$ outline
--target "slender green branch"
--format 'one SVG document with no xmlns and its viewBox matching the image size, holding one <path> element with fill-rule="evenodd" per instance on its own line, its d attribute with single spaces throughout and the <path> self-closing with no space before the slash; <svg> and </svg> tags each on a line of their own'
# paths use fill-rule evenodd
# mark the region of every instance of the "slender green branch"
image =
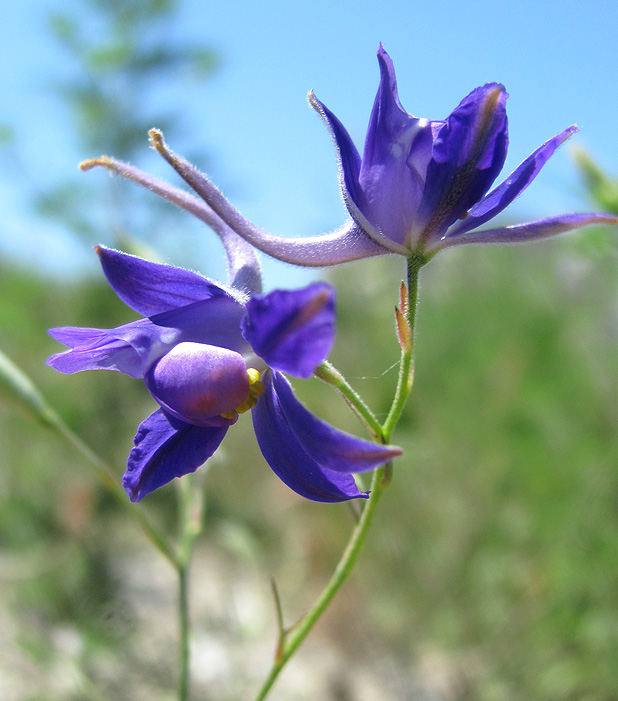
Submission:
<svg viewBox="0 0 618 701">
<path fill-rule="evenodd" d="M 287 630 L 282 628 L 280 603 L 277 598 L 277 610 L 279 634 L 276 656 L 268 676 L 256 697 L 256 701 L 264 700 L 286 664 L 300 646 L 352 571 L 367 537 L 379 499 L 390 482 L 392 463 L 388 464 L 373 471 L 370 496 L 355 526 L 342 556 L 332 576 L 310 609 L 299 622 Z M 428 261 L 423 255 L 413 255 L 408 261 L 408 283 L 406 300 L 402 299 L 400 312 L 409 328 L 409 333 L 399 335 L 402 348 L 402 354 L 399 377 L 392 405 L 385 422 L 381 425 L 366 404 L 339 372 L 328 362 L 322 363 L 315 372 L 317 376 L 335 387 L 342 395 L 357 415 L 364 421 L 375 440 L 387 443 L 402 413 L 407 399 L 412 389 L 413 371 L 413 344 L 418 292 L 419 269 Z"/>
<path fill-rule="evenodd" d="M 401 416 L 405 407 L 407 399 L 412 389 L 414 373 L 414 337 L 419 285 L 419 274 L 421 267 L 428 261 L 423 255 L 414 254 L 408 259 L 407 272 L 407 299 L 404 311 L 409 328 L 409 345 L 402 348 L 398 381 L 393 401 L 387 417 L 381 428 L 386 442 L 390 440 L 391 435 Z"/>
<path fill-rule="evenodd" d="M 180 643 L 179 648 L 179 670 L 178 695 L 179 701 L 187 701 L 189 696 L 190 676 L 190 633 L 189 602 L 188 586 L 189 582 L 189 573 L 195 540 L 201 531 L 202 521 L 202 508 L 201 491 L 195 488 L 193 475 L 189 474 L 177 482 L 179 497 L 179 551 L 177 568 L 178 582 L 178 607 Z"/>
<path fill-rule="evenodd" d="M 382 482 L 384 468 L 379 468 L 374 471 L 371 488 L 371 493 L 363 511 L 360 519 L 353 531 L 345 550 L 331 578 L 308 612 L 292 629 L 288 629 L 278 647 L 278 654 L 270 673 L 256 697 L 256 701 L 263 701 L 287 662 L 300 646 L 312 628 L 333 599 L 335 595 L 354 567 L 366 539 L 369 528 L 372 522 L 377 504 L 385 488 Z"/>
<path fill-rule="evenodd" d="M 314 372 L 315 375 L 337 389 L 354 412 L 362 421 L 374 439 L 381 441 L 382 437 L 382 427 L 380 423 L 361 397 L 351 386 L 340 372 L 328 361 L 325 361 L 318 366 Z"/>
</svg>

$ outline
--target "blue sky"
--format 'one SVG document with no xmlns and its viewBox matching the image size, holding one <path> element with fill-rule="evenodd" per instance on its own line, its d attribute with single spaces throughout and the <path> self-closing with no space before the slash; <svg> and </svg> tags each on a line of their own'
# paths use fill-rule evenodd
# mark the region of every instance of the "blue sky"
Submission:
<svg viewBox="0 0 618 701">
<path fill-rule="evenodd" d="M 586 3 L 572 1 L 499 3 L 482 0 L 427 2 L 387 0 L 380 2 L 238 2 L 216 3 L 182 0 L 179 21 L 168 29 L 172 37 L 213 47 L 222 57 L 221 71 L 204 87 L 179 86 L 178 92 L 170 91 L 196 131 L 186 136 L 212 154 L 212 176 L 243 212 L 261 226 L 279 234 L 306 235 L 336 228 L 346 217 L 339 197 L 334 152 L 324 125 L 305 102 L 309 88 L 341 119 L 361 148 L 378 80 L 376 50 L 381 40 L 395 62 L 403 107 L 418 116 L 443 119 L 471 89 L 490 80 L 504 83 L 509 93 L 510 149 L 505 170 L 511 170 L 539 144 L 573 122 L 583 130 L 571 140 L 586 147 L 609 172 L 618 173 L 618 140 L 614 127 L 618 111 L 616 19 L 615 5 L 608 0 Z M 45 33 L 45 17 L 50 10 L 70 6 L 49 0 L 29 0 L 6 5 L 0 33 L 0 52 L 4 101 L 0 122 L 16 124 L 27 144 L 22 158 L 37 166 L 43 181 L 63 173 L 73 175 L 77 160 L 89 155 L 71 150 L 63 113 L 41 88 L 41 77 L 52 65 L 62 75 L 64 58 Z M 72 258 L 69 241 L 60 229 L 33 227 L 16 184 L 2 174 L 0 200 L 4 213 L 2 250 L 30 257 L 33 244 L 48 269 L 64 272 Z M 552 159 L 537 181 L 509 210 L 514 217 L 528 218 L 588 209 L 566 146 Z"/>
</svg>

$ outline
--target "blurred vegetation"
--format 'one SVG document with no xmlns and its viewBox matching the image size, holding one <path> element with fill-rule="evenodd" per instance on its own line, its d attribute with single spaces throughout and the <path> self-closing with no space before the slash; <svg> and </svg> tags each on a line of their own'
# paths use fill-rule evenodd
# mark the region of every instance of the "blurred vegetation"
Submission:
<svg viewBox="0 0 618 701">
<path fill-rule="evenodd" d="M 461 249 L 443 253 L 422 272 L 415 391 L 395 438 L 404 448 L 358 569 L 313 635 L 337 645 L 340 674 L 332 699 L 353 698 L 344 691 L 361 668 L 380 667 L 393 698 L 603 701 L 618 697 L 618 248 L 615 230 L 599 228 L 529 247 Z M 0 583 L 0 696 L 7 699 L 169 699 L 175 686 L 174 580 L 151 570 L 147 542 L 66 445 L 9 402 L 0 402 Z M 246 416 L 201 473 L 206 493 L 205 530 L 198 549 L 218 554 L 196 573 L 194 596 L 210 592 L 216 579 L 225 590 L 254 579 L 267 591 L 270 573 L 278 580 L 288 622 L 304 610 L 332 569 L 351 527 L 348 508 L 303 502 L 278 481 L 259 454 Z M 53 18 L 54 33 L 76 60 L 79 76 L 57 88 L 72 108 L 85 157 L 105 151 L 131 161 L 151 125 L 178 128 L 181 115 L 169 109 L 156 113 L 155 87 L 187 68 L 207 77 L 217 64 L 212 52 L 170 44 L 165 30 L 176 4 L 168 0 L 89 1 L 95 33 L 66 13 Z M 26 372 L 72 428 L 121 475 L 137 425 L 155 407 L 142 384 L 120 374 L 83 373 L 68 378 L 44 366 L 44 359 L 59 348 L 44 332 L 57 324 L 111 327 L 135 318 L 102 281 L 61 285 L 4 265 L 0 271 L 0 348 Z M 386 413 L 398 361 L 393 312 L 403 271 L 400 260 L 373 260 L 337 269 L 331 277 L 339 292 L 338 339 L 332 358 L 378 413 Z M 64 183 L 38 200 L 38 210 L 89 238 L 100 219 L 90 209 L 97 200 L 120 241 L 126 231 L 149 231 L 147 243 L 156 242 L 156 230 L 147 225 L 158 202 L 142 200 L 130 184 L 109 180 L 110 192 L 101 200 L 98 183 Z M 220 636 L 230 660 L 238 659 L 233 649 L 261 633 L 274 646 L 274 616 L 242 627 L 240 613 L 220 609 L 214 618 L 196 620 L 196 634 Z M 315 380 L 295 384 L 302 399 L 326 420 L 359 434 L 362 429 L 330 388 Z M 577 159 L 596 207 L 618 213 L 617 185 L 581 152 Z M 256 668 L 242 660 L 226 672 L 228 686 L 194 685 L 220 699 L 239 699 L 234 689 L 266 670 L 264 654 Z M 173 484 L 149 496 L 145 505 L 159 523 L 173 529 L 176 498 Z M 413 668 L 426 675 L 428 692 L 413 696 L 404 673 Z M 161 634 L 161 648 L 149 646 Z"/>
</svg>

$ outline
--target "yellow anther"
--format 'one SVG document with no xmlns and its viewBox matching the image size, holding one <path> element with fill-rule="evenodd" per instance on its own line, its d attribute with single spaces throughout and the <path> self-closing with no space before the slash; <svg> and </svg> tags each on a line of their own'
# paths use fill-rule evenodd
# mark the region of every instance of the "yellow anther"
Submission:
<svg viewBox="0 0 618 701">
<path fill-rule="evenodd" d="M 238 415 L 246 412 L 256 406 L 259 397 L 263 394 L 265 390 L 259 371 L 253 368 L 248 368 L 247 372 L 249 383 L 249 393 L 245 400 L 237 407 L 231 411 L 220 415 L 224 418 L 233 419 Z"/>
</svg>

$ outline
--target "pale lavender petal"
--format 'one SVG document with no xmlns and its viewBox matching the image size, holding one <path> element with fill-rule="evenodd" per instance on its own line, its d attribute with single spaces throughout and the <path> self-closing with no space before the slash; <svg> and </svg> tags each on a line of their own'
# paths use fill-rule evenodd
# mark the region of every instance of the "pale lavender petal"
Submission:
<svg viewBox="0 0 618 701">
<path fill-rule="evenodd" d="M 502 211 L 517 197 L 522 193 L 535 178 L 545 164 L 555 151 L 565 140 L 578 131 L 577 127 L 573 125 L 558 134 L 543 144 L 527 158 L 499 185 L 490 192 L 471 208 L 465 217 L 454 224 L 447 233 L 447 238 L 461 235 L 484 224 Z"/>
<path fill-rule="evenodd" d="M 279 373 L 273 373 L 272 383 L 277 396 L 280 408 L 296 437 L 310 457 L 324 467 L 339 472 L 354 473 L 372 469 L 400 455 L 402 451 L 397 447 L 364 440 L 338 430 L 319 419 L 306 409 L 296 398 L 288 381 Z"/>
<path fill-rule="evenodd" d="M 294 491 L 305 498 L 320 502 L 339 502 L 360 497 L 366 497 L 368 493 L 361 493 L 351 475 L 329 470 L 318 463 L 306 452 L 291 428 L 280 406 L 278 398 L 272 383 L 272 372 L 264 376 L 265 391 L 252 411 L 253 422 L 257 440 L 264 457 L 277 476 Z"/>
<path fill-rule="evenodd" d="M 434 140 L 433 155 L 427 169 L 427 182 L 418 213 L 420 221 L 432 237 L 443 234 L 449 226 L 470 209 L 488 190 L 501 170 L 505 160 L 508 143 L 506 107 L 507 94 L 501 84 L 491 83 L 476 89 L 465 98 L 447 119 Z"/>
<path fill-rule="evenodd" d="M 125 304 L 144 316 L 150 316 L 216 296 L 229 296 L 227 292 L 217 284 L 197 273 L 173 266 L 153 262 L 102 246 L 96 246 L 95 250 L 99 256 L 107 280 L 118 296 Z"/>
<path fill-rule="evenodd" d="M 237 236 L 223 220 L 205 203 L 192 195 L 151 176 L 128 164 L 106 156 L 95 159 L 91 159 L 80 164 L 80 168 L 85 171 L 98 166 L 104 167 L 138 184 L 164 198 L 200 219 L 218 234 L 223 244 L 226 253 L 228 268 L 228 276 L 232 287 L 246 294 L 261 292 L 261 275 L 259 262 L 253 248 Z"/>
<path fill-rule="evenodd" d="M 290 291 L 277 290 L 263 297 L 255 296 L 247 304 L 247 314 L 242 323 L 242 333 L 254 350 L 270 367 L 304 378 L 310 377 L 315 369 L 327 356 L 333 344 L 335 315 L 334 308 L 334 289 L 325 283 L 315 283 L 303 289 Z"/>
<path fill-rule="evenodd" d="M 128 458 L 127 469 L 123 477 L 123 485 L 133 503 L 139 501 L 150 492 L 168 483 L 174 478 L 193 472 L 205 462 L 218 448 L 226 433 L 228 427 L 201 427 L 179 421 L 167 415 L 160 409 L 148 417 L 140 426 L 134 440 L 135 445 Z"/>
<path fill-rule="evenodd" d="M 153 396 L 163 409 L 177 418 L 200 426 L 228 425 L 237 419 L 222 419 L 221 415 L 235 411 L 249 396 L 249 378 L 243 357 L 239 354 L 224 348 L 198 343 L 184 342 L 175 346 L 154 365 L 145 376 L 145 383 Z"/>
<path fill-rule="evenodd" d="M 584 213 L 562 215 L 529 223 L 484 230 L 475 230 L 460 236 L 440 240 L 432 247 L 431 252 L 455 246 L 474 244 L 499 243 L 520 243 L 547 238 L 589 225 L 618 224 L 618 218 L 608 214 Z"/>
<path fill-rule="evenodd" d="M 103 369 L 121 372 L 137 379 L 143 377 L 142 364 L 139 354 L 127 342 L 118 339 L 111 335 L 112 331 L 101 329 L 77 327 L 61 327 L 49 329 L 49 334 L 58 341 L 70 347 L 69 350 L 53 355 L 46 361 L 47 365 L 62 373 L 71 374 L 82 371 Z"/>
</svg>

